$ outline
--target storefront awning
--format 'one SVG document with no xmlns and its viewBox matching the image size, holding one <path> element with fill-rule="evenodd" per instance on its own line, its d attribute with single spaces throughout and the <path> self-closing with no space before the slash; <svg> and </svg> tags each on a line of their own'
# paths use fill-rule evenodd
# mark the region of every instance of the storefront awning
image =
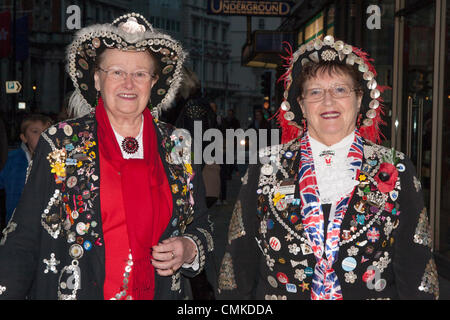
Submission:
<svg viewBox="0 0 450 320">
<path fill-rule="evenodd" d="M 242 49 L 242 62 L 241 60 L 242 66 L 268 68 L 275 69 L 280 63 L 280 56 L 284 51 L 283 49 L 286 45 L 285 41 L 293 47 L 295 46 L 295 34 L 291 32 L 269 31 L 263 31 L 259 30 L 253 32 L 249 43 L 245 44 Z"/>
</svg>

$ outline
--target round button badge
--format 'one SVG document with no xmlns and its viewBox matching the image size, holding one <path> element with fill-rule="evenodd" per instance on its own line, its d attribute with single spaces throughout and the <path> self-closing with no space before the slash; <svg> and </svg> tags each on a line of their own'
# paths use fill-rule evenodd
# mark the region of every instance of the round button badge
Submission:
<svg viewBox="0 0 450 320">
<path fill-rule="evenodd" d="M 367 236 L 368 240 L 372 243 L 376 242 L 380 238 L 380 234 L 378 229 L 375 227 L 371 227 L 367 232 Z"/>
<path fill-rule="evenodd" d="M 404 172 L 406 168 L 404 164 L 400 163 L 399 162 L 396 166 L 399 172 Z"/>
<path fill-rule="evenodd" d="M 314 272 L 312 268 L 310 267 L 306 267 L 304 270 L 306 275 L 308 276 L 312 276 Z"/>
<path fill-rule="evenodd" d="M 291 159 L 293 155 L 294 154 L 290 151 L 287 151 L 284 155 L 287 159 Z"/>
<path fill-rule="evenodd" d="M 356 260 L 352 257 L 346 257 L 342 262 L 342 268 L 346 271 L 348 272 L 353 270 L 355 269 L 357 264 Z"/>
<path fill-rule="evenodd" d="M 380 279 L 376 282 L 374 287 L 377 292 L 383 291 L 385 289 L 386 285 L 386 280 L 384 279 Z"/>
<path fill-rule="evenodd" d="M 68 188 L 71 188 L 75 186 L 77 182 L 77 178 L 74 176 L 72 176 L 67 179 L 67 183 L 66 184 Z"/>
<path fill-rule="evenodd" d="M 273 172 L 273 168 L 270 164 L 266 164 L 262 166 L 261 171 L 264 175 L 271 175 Z"/>
<path fill-rule="evenodd" d="M 268 276 L 267 281 L 268 279 L 269 284 L 274 288 L 277 288 L 278 284 L 276 279 L 272 276 Z"/>
<path fill-rule="evenodd" d="M 287 207 L 287 201 L 283 198 L 284 199 L 280 199 L 277 203 L 276 206 L 277 210 L 282 211 L 286 209 Z"/>
<path fill-rule="evenodd" d="M 74 259 L 78 259 L 82 257 L 84 252 L 84 251 L 81 245 L 77 244 L 73 244 L 70 248 L 69 251 L 70 256 Z"/>
<path fill-rule="evenodd" d="M 83 244 L 84 249 L 88 251 L 92 248 L 92 243 L 90 241 L 86 240 Z"/>
<path fill-rule="evenodd" d="M 71 126 L 69 125 L 65 125 L 63 129 L 64 133 L 68 136 L 71 136 L 73 134 L 73 130 Z"/>
<path fill-rule="evenodd" d="M 78 219 L 79 215 L 78 211 L 74 210 L 75 211 L 72 211 L 71 215 L 73 219 Z"/>
<path fill-rule="evenodd" d="M 288 283 L 288 278 L 285 273 L 280 272 L 278 273 L 277 274 L 277 278 L 280 283 L 284 284 Z"/>
<path fill-rule="evenodd" d="M 51 136 L 52 135 L 56 134 L 57 130 L 56 127 L 53 126 L 49 128 L 48 132 Z"/>
<path fill-rule="evenodd" d="M 271 248 L 275 251 L 279 251 L 281 248 L 281 243 L 278 238 L 274 237 L 271 237 L 269 241 L 270 245 Z"/>
<path fill-rule="evenodd" d="M 81 222 L 79 222 L 76 226 L 76 230 L 79 235 L 84 235 L 86 232 L 86 227 L 85 223 Z"/>
</svg>

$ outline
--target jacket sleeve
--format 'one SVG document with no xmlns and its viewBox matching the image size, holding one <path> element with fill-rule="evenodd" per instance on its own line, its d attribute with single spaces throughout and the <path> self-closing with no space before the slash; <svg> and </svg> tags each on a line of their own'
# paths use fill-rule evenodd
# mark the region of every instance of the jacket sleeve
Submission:
<svg viewBox="0 0 450 320">
<path fill-rule="evenodd" d="M 8 225 L 3 231 L 2 238 L 0 242 L 0 299 L 25 299 L 32 285 L 38 261 L 40 237 L 41 237 L 40 217 L 46 206 L 51 196 L 48 191 L 53 185 L 49 163 L 46 157 L 50 150 L 48 143 L 41 137 L 34 156 L 30 175 L 24 189 L 22 196 L 12 217 Z"/>
<path fill-rule="evenodd" d="M 196 165 L 192 167 L 195 174 L 193 179 L 194 207 L 194 215 L 191 223 L 188 224 L 183 235 L 193 240 L 197 244 L 199 263 L 199 267 L 196 271 L 191 268 L 182 268 L 182 272 L 184 276 L 192 277 L 200 273 L 205 266 L 205 264 L 213 261 L 212 257 L 212 253 L 214 249 L 214 244 L 212 234 L 212 226 L 209 220 L 208 212 L 205 201 L 205 189 L 200 165 Z"/>
<path fill-rule="evenodd" d="M 424 204 L 422 189 L 413 165 L 409 159 L 405 159 L 405 171 L 400 176 L 401 190 L 399 196 L 399 210 L 400 221 L 397 230 L 394 264 L 395 277 L 397 284 L 397 288 L 400 299 L 438 299 L 439 295 L 439 291 L 438 276 L 435 263 L 432 252 L 432 240 L 431 229 L 428 220 L 427 210 Z"/>
<path fill-rule="evenodd" d="M 260 220 L 257 217 L 257 190 L 259 178 L 259 165 L 250 165 L 248 170 L 243 179 L 243 183 L 231 217 L 228 234 L 228 240 L 220 268 L 218 279 L 216 285 L 216 295 L 217 299 L 253 299 L 258 277 L 259 261 L 261 257 L 261 250 L 259 249 L 256 237 Z"/>
</svg>

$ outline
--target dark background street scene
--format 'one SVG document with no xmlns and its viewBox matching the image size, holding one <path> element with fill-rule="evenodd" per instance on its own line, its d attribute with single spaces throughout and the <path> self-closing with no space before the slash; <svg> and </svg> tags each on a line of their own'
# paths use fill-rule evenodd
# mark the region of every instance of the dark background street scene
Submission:
<svg viewBox="0 0 450 320">
<path fill-rule="evenodd" d="M 160 120 L 193 132 L 192 124 L 183 117 L 183 109 L 189 99 L 197 99 L 208 111 L 194 116 L 203 122 L 202 133 L 209 129 L 217 129 L 224 134 L 227 129 L 259 130 L 279 129 L 276 115 L 283 99 L 283 81 L 278 81 L 286 71 L 284 56 L 309 41 L 329 35 L 363 49 L 374 59 L 378 83 L 389 88 L 382 93 L 385 108 L 382 145 L 405 153 L 414 163 L 423 189 L 433 243 L 433 252 L 439 276 L 441 299 L 450 300 L 450 32 L 450 0 L 292 0 L 288 1 L 160 0 L 0 0 L 0 144 L 23 166 L 27 167 L 27 159 L 17 151 L 27 147 L 32 154 L 33 137 L 25 135 L 22 123 L 31 117 L 40 124 L 32 128 L 37 135 L 50 126 L 68 119 L 67 106 L 74 88 L 66 66 L 66 49 L 79 29 L 95 23 L 110 23 L 120 15 L 130 12 L 139 12 L 157 29 L 163 30 L 179 41 L 188 54 L 185 65 L 189 73 L 188 79 L 200 89 L 194 92 L 183 87 L 172 108 L 161 113 Z M 203 177 L 209 180 L 206 201 L 214 230 L 214 257 L 207 270 L 191 281 L 194 300 L 215 300 L 215 294 L 211 278 L 218 273 L 225 250 L 231 216 L 248 164 L 207 164 Z M 12 209 L 6 198 L 5 188 L 0 178 L 0 230 L 6 227 Z M 249 139 L 234 142 L 244 147 L 247 161 L 249 156 Z M 13 176 L 16 181 L 24 180 L 26 172 L 22 171 Z M 7 153 L 1 154 L 0 171 L 6 163 Z M 270 139 L 269 144 L 280 144 L 279 139 Z"/>
</svg>

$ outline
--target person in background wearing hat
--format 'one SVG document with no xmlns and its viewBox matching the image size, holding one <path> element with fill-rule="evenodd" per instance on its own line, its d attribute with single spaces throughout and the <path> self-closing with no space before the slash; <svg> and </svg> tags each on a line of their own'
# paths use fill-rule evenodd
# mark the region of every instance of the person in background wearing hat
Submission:
<svg viewBox="0 0 450 320">
<path fill-rule="evenodd" d="M 3 170 L 0 171 L 0 189 L 5 189 L 6 197 L 6 224 L 9 221 L 20 198 L 25 184 L 27 169 L 32 160 L 33 155 L 37 145 L 41 133 L 45 130 L 52 124 L 52 120 L 47 116 L 39 114 L 32 114 L 25 117 L 22 121 L 20 127 L 20 138 L 22 142 L 19 148 L 12 151 L 8 154 L 8 159 Z"/>
<path fill-rule="evenodd" d="M 188 68 L 183 67 L 183 82 L 178 92 L 177 101 L 178 116 L 175 122 L 175 126 L 180 129 L 184 129 L 188 131 L 192 138 L 198 133 L 202 138 L 205 132 L 210 129 L 217 129 L 217 124 L 215 114 L 207 98 L 202 98 L 201 88 L 201 84 L 196 74 Z M 215 163 L 209 163 L 206 158 L 201 160 L 201 172 L 205 188 L 205 201 L 210 215 L 216 214 L 211 208 L 217 200 L 220 192 L 220 166 Z M 215 259 L 211 259 L 207 264 L 204 271 L 197 276 L 191 279 L 191 283 L 194 300 L 214 300 L 214 290 L 210 284 L 216 281 L 217 276 Z M 207 143 L 202 139 L 195 139 L 192 143 L 191 149 L 195 156 L 195 151 L 198 145 L 202 155 Z M 196 133 L 195 129 L 198 126 L 201 130 Z M 209 257 L 213 258 L 214 252 Z"/>
<path fill-rule="evenodd" d="M 30 174 L 21 200 L 3 235 L 0 245 L 0 299 L 130 299 L 137 300 L 189 298 L 190 294 L 187 278 L 202 272 L 206 257 L 212 250 L 213 245 L 204 202 L 202 177 L 190 163 L 190 154 L 185 147 L 190 144 L 175 133 L 174 128 L 157 120 L 160 110 L 169 106 L 180 84 L 180 74 L 185 55 L 180 45 L 169 36 L 156 30 L 139 14 L 131 13 L 118 18 L 110 25 L 95 25 L 79 30 L 68 50 L 68 69 L 75 88 L 69 103 L 69 114 L 76 117 L 51 127 L 43 133 L 36 150 Z"/>
<path fill-rule="evenodd" d="M 302 299 L 325 300 L 358 299 L 437 299 L 439 295 L 438 278 L 432 252 L 432 239 L 420 184 L 411 161 L 402 153 L 379 145 L 382 108 L 380 94 L 382 88 L 375 80 L 376 73 L 365 52 L 330 36 L 304 44 L 287 58 L 289 68 L 282 78 L 286 89 L 278 117 L 282 130 L 282 143 L 260 151 L 261 164 L 250 166 L 231 219 L 227 246 L 219 273 L 216 297 L 220 299 Z M 302 114 L 305 119 L 301 125 L 296 124 L 295 118 L 301 119 Z"/>
</svg>

